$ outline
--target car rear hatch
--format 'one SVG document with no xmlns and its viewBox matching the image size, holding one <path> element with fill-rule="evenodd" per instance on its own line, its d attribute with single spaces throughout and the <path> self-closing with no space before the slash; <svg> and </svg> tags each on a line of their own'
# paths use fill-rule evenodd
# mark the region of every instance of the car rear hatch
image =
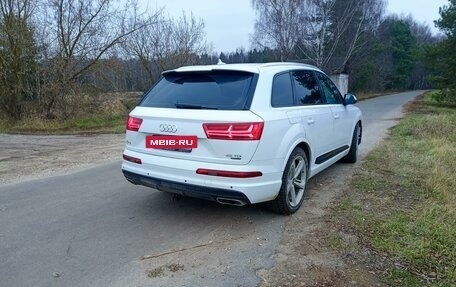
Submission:
<svg viewBox="0 0 456 287">
<path fill-rule="evenodd" d="M 237 71 L 212 70 L 195 72 L 173 72 L 165 73 L 163 77 L 144 97 L 138 106 L 131 112 L 127 125 L 127 149 L 142 153 L 166 157 L 186 159 L 195 161 L 241 165 L 247 164 L 255 153 L 263 128 L 263 119 L 249 110 L 255 88 L 258 75 L 251 72 Z M 192 136 L 197 138 L 197 148 L 192 148 L 159 149 L 147 147 L 147 142 L 154 136 L 163 136 L 163 135 L 175 137 L 184 136 Z"/>
</svg>

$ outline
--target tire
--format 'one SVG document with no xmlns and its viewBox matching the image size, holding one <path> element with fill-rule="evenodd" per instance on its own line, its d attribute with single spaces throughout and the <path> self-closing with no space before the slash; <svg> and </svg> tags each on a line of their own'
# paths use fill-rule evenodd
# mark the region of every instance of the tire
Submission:
<svg viewBox="0 0 456 287">
<path fill-rule="evenodd" d="M 342 160 L 343 162 L 350 163 L 356 163 L 358 158 L 358 146 L 360 134 L 360 127 L 358 123 L 355 128 L 353 133 L 352 140 L 349 152 Z"/>
<path fill-rule="evenodd" d="M 304 197 L 305 189 L 308 177 L 308 162 L 306 154 L 302 149 L 297 147 L 291 154 L 286 165 L 282 178 L 282 184 L 278 196 L 274 200 L 269 203 L 269 207 L 276 213 L 288 215 L 295 213 L 301 207 Z"/>
</svg>

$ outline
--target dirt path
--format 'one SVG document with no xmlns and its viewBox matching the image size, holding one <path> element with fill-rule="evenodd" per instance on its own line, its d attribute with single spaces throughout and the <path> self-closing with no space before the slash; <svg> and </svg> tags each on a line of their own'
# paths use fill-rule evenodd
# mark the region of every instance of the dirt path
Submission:
<svg viewBox="0 0 456 287">
<path fill-rule="evenodd" d="M 18 135 L 0 134 L 0 184 L 5 183 L 11 183 L 24 180 L 56 175 L 76 170 L 85 168 L 110 161 L 121 160 L 124 141 L 124 134 L 116 134 L 84 136 L 48 136 Z"/>
</svg>

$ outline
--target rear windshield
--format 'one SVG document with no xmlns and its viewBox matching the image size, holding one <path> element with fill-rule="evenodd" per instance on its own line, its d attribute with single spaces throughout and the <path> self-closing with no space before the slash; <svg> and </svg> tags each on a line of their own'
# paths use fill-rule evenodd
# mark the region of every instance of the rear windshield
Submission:
<svg viewBox="0 0 456 287">
<path fill-rule="evenodd" d="M 213 71 L 209 72 L 175 73 L 172 72 L 165 75 L 145 96 L 139 106 L 150 107 L 191 109 L 206 109 L 229 110 L 249 110 L 256 82 L 256 78 L 255 74 L 246 72 L 230 71 Z"/>
</svg>

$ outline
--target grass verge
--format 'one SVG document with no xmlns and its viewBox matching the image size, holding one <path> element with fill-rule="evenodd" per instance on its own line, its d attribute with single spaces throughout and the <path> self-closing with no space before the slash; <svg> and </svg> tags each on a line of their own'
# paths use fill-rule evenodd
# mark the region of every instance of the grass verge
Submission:
<svg viewBox="0 0 456 287">
<path fill-rule="evenodd" d="M 24 119 L 13 123 L 7 120 L 0 120 L 0 133 L 25 134 L 83 134 L 106 133 L 123 133 L 125 130 L 125 124 L 126 116 L 120 115 L 111 116 L 105 115 L 95 115 L 91 116 L 87 116 L 82 118 L 65 120 Z"/>
<path fill-rule="evenodd" d="M 334 216 L 344 220 L 344 228 L 348 228 L 358 236 L 361 245 L 384 259 L 389 258 L 391 264 L 380 264 L 383 269 L 385 283 L 394 286 L 456 286 L 456 109 L 450 105 L 441 105 L 435 101 L 433 93 L 429 93 L 409 106 L 409 111 L 406 116 L 392 131 L 388 139 L 379 147 L 369 154 L 366 160 L 353 178 L 350 191 L 334 211 Z M 342 245 L 338 242 L 330 242 L 330 245 Z"/>
<path fill-rule="evenodd" d="M 85 134 L 108 133 L 123 133 L 125 130 L 125 122 L 128 114 L 136 105 L 143 93 L 121 93 L 101 94 L 93 97 L 86 95 L 76 95 L 66 98 L 67 102 L 63 102 L 51 113 L 54 119 L 45 119 L 44 112 L 37 107 L 34 102 L 29 102 L 28 105 L 24 104 L 23 118 L 19 121 L 15 121 L 0 113 L 0 133 L 25 134 Z"/>
</svg>

